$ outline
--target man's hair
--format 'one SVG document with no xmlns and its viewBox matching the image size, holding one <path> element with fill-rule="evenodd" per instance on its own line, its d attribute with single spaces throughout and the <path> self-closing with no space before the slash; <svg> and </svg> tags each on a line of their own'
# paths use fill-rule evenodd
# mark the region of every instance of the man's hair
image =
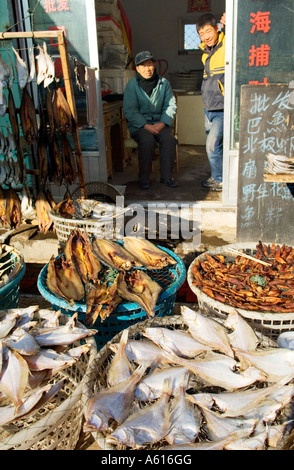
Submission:
<svg viewBox="0 0 294 470">
<path fill-rule="evenodd" d="M 217 21 L 214 15 L 209 13 L 208 14 L 204 14 L 198 18 L 196 25 L 197 31 L 205 26 L 209 25 L 216 29 L 217 25 Z"/>
</svg>

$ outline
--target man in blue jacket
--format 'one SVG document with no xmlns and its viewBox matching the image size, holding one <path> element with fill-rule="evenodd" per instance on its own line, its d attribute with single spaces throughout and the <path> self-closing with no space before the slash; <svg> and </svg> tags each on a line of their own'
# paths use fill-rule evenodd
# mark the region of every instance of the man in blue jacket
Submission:
<svg viewBox="0 0 294 470">
<path fill-rule="evenodd" d="M 175 97 L 170 84 L 168 80 L 163 77 L 159 76 L 156 70 L 154 56 L 148 51 L 142 51 L 136 55 L 135 62 L 137 75 L 127 83 L 124 93 L 123 104 L 123 109 L 131 136 L 138 144 L 139 176 L 139 184 L 142 189 L 147 189 L 151 186 L 149 178 L 152 168 L 152 161 L 156 143 L 159 143 L 160 153 L 160 182 L 174 188 L 178 186 L 172 176 L 175 160 L 176 141 L 172 130 L 172 126 L 177 110 Z"/>
</svg>

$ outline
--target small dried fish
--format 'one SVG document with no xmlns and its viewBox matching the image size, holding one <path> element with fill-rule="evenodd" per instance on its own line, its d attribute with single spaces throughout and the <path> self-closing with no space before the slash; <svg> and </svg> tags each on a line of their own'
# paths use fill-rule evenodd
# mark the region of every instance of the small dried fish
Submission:
<svg viewBox="0 0 294 470">
<path fill-rule="evenodd" d="M 228 328 L 234 329 L 233 333 L 229 334 L 230 344 L 231 342 L 232 347 L 237 347 L 243 350 L 252 351 L 256 350 L 259 341 L 250 325 L 247 323 L 237 311 L 234 311 L 229 314 L 224 324 Z"/>
<path fill-rule="evenodd" d="M 103 262 L 109 266 L 115 269 L 120 270 L 128 270 L 134 267 L 141 267 L 143 265 L 135 260 L 132 254 L 122 247 L 117 243 L 111 240 L 94 238 L 93 243 L 93 249 L 95 253 L 99 258 Z"/>
<path fill-rule="evenodd" d="M 5 316 L 0 322 L 0 339 L 5 338 L 15 325 L 18 317 L 19 317 L 18 313 L 12 313 L 10 314 Z"/>
<path fill-rule="evenodd" d="M 147 367 L 156 367 L 173 363 L 173 359 L 168 352 L 163 350 L 151 341 L 147 340 L 141 340 L 139 341 L 130 339 L 127 343 L 125 349 L 126 354 L 128 359 L 140 365 L 144 364 Z M 119 347 L 117 343 L 110 344 L 110 349 L 116 353 Z"/>
<path fill-rule="evenodd" d="M 72 116 L 71 111 L 66 98 L 62 92 L 61 88 L 57 87 L 54 92 L 53 101 L 53 113 L 56 125 L 57 130 L 60 134 L 72 131 Z"/>
<path fill-rule="evenodd" d="M 72 261 L 78 273 L 85 284 L 92 280 L 94 281 L 98 279 L 98 275 L 101 269 L 101 265 L 98 259 L 95 255 L 93 251 L 91 242 L 88 235 L 86 231 L 83 232 L 77 229 L 72 231 L 66 243 L 64 252 L 67 261 Z"/>
<path fill-rule="evenodd" d="M 132 367 L 129 361 L 125 352 L 125 348 L 128 340 L 128 331 L 129 330 L 125 329 L 122 334 L 118 349 L 111 361 L 107 376 L 107 381 L 109 386 L 113 386 L 120 382 L 121 382 L 127 379 L 132 375 L 133 371 Z"/>
<path fill-rule="evenodd" d="M 29 78 L 27 66 L 25 62 L 21 57 L 18 51 L 12 46 L 11 46 L 14 53 L 16 57 L 16 67 L 18 80 L 19 88 L 24 89 L 28 82 L 28 78 Z"/>
<path fill-rule="evenodd" d="M 21 221 L 21 202 L 19 197 L 15 190 L 11 187 L 9 187 L 9 188 L 6 192 L 6 219 L 9 223 L 11 227 L 12 228 L 16 228 L 20 225 Z"/>
<path fill-rule="evenodd" d="M 165 368 L 161 369 L 157 369 L 144 377 L 137 386 L 135 392 L 135 398 L 141 401 L 147 401 L 154 400 L 161 397 L 164 392 L 164 385 L 166 380 L 169 380 L 169 384 L 170 390 L 171 395 L 177 395 L 179 390 L 181 386 L 186 385 L 189 377 L 189 371 L 185 367 L 175 366 Z"/>
<path fill-rule="evenodd" d="M 107 282 L 101 283 L 97 281 L 87 284 L 87 288 L 86 301 L 87 310 L 85 320 L 85 324 L 88 326 L 93 326 L 99 315 L 102 322 L 115 310 L 117 306 L 121 303 L 122 299 L 118 294 L 117 287 L 117 277 L 113 284 L 109 286 Z"/>
<path fill-rule="evenodd" d="M 29 146 L 38 139 L 38 126 L 35 107 L 32 99 L 26 86 L 23 91 L 22 101 L 20 107 L 20 118 L 24 136 L 24 137 Z"/>
<path fill-rule="evenodd" d="M 41 190 L 40 190 L 37 197 L 35 205 L 36 207 L 36 212 L 38 221 L 39 229 L 41 233 L 46 233 L 49 231 L 53 224 L 53 220 L 51 219 L 49 214 L 51 209 L 50 205 L 43 191 Z"/>
<path fill-rule="evenodd" d="M 24 329 L 19 327 L 12 332 L 4 341 L 4 344 L 9 348 L 17 352 L 22 355 L 31 355 L 35 354 L 39 351 L 40 347 L 31 334 Z"/>
<path fill-rule="evenodd" d="M 65 133 L 62 136 L 62 152 L 63 166 L 64 178 L 67 184 L 70 185 L 74 184 L 76 180 L 77 176 L 77 171 L 76 162 L 74 156 L 74 154 L 69 141 Z"/>
<path fill-rule="evenodd" d="M 79 301 L 83 299 L 85 295 L 85 289 L 81 279 L 74 266 L 71 261 L 66 261 L 61 257 L 55 259 L 53 255 L 50 260 L 48 265 L 47 278 L 47 285 L 50 291 L 56 295 L 69 301 Z"/>
<path fill-rule="evenodd" d="M 146 268 L 151 269 L 160 269 L 170 264 L 175 264 L 177 263 L 175 259 L 149 241 L 145 239 L 133 237 L 124 237 L 123 242 L 123 246 L 131 253 L 133 253 L 137 260 L 143 264 Z"/>
<path fill-rule="evenodd" d="M 46 71 L 43 84 L 45 89 L 46 88 L 54 81 L 55 77 L 55 66 L 53 61 L 47 51 L 47 45 L 45 41 L 44 40 L 43 45 L 44 56 L 46 64 Z"/>
<path fill-rule="evenodd" d="M 11 400 L 16 408 L 22 404 L 23 395 L 26 388 L 28 384 L 29 374 L 29 368 L 24 358 L 18 353 L 9 349 L 8 350 L 8 358 L 7 363 L 3 366 L 1 375 L 0 380 L 0 390 L 5 396 Z"/>
<path fill-rule="evenodd" d="M 80 358 L 82 354 L 83 354 L 89 350 L 89 346 L 83 345 L 66 352 L 60 353 L 52 349 L 48 348 L 43 348 L 38 350 L 37 354 L 25 357 L 31 371 L 38 371 L 50 369 L 62 370 L 62 369 L 72 365 Z"/>
</svg>

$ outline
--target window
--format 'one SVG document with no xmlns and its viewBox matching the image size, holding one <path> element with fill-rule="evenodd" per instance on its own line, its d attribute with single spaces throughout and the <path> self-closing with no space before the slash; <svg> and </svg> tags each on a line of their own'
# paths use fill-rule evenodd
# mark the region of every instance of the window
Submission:
<svg viewBox="0 0 294 470">
<path fill-rule="evenodd" d="M 187 19 L 179 18 L 179 54 L 189 54 L 199 52 L 199 48 L 201 41 L 196 29 L 196 19 Z"/>
</svg>

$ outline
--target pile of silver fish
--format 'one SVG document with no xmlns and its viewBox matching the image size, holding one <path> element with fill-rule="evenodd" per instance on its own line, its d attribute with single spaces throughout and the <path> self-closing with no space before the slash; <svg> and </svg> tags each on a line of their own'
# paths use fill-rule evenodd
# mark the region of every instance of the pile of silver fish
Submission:
<svg viewBox="0 0 294 470">
<path fill-rule="evenodd" d="M 266 169 L 266 173 L 275 175 L 278 174 L 288 174 L 290 175 L 294 173 L 294 158 L 289 157 L 282 155 L 275 155 L 271 153 L 267 155 Z"/>
<path fill-rule="evenodd" d="M 97 441 L 106 448 L 118 449 L 231 450 L 258 450 L 278 447 L 285 435 L 292 418 L 291 402 L 294 395 L 294 351 L 277 347 L 276 343 L 258 336 L 237 311 L 230 314 L 224 322 L 203 315 L 187 307 L 183 306 L 176 321 L 161 325 L 157 322 L 153 327 L 151 322 L 145 328 L 129 337 L 128 329 L 123 331 L 118 342 L 105 347 L 108 355 L 100 353 L 104 361 L 96 375 L 84 411 L 85 417 L 84 432 L 92 432 Z"/>
<path fill-rule="evenodd" d="M 70 236 L 65 245 L 64 257 L 52 257 L 48 265 L 47 286 L 51 292 L 69 302 L 81 301 L 85 298 L 87 309 L 85 319 L 86 325 L 92 326 L 98 317 L 103 321 L 111 314 L 123 299 L 138 303 L 146 312 L 149 317 L 155 316 L 155 310 L 159 295 L 162 290 L 161 286 L 144 271 L 138 268 L 145 265 L 155 270 L 177 262 L 176 260 L 147 240 L 123 238 L 123 246 L 111 240 L 93 238 L 92 241 L 87 233 L 77 229 L 72 231 Z M 105 271 L 102 266 L 110 268 L 113 274 L 112 282 L 104 281 Z M 126 245 L 130 246 L 131 252 L 126 249 Z"/>
<path fill-rule="evenodd" d="M 25 417 L 43 407 L 66 385 L 68 379 L 61 378 L 60 372 L 76 363 L 81 357 L 89 352 L 91 345 L 85 340 L 95 334 L 95 330 L 89 330 L 77 321 L 77 315 L 60 322 L 61 313 L 48 310 L 38 310 L 38 306 L 33 306 L 28 308 L 0 311 L 0 437 L 1 435 L 1 428 L 12 422 Z M 83 338 L 83 343 L 76 343 Z"/>
<path fill-rule="evenodd" d="M 0 244 L 0 288 L 6 285 L 14 279 L 20 271 L 24 263 L 23 257 L 21 255 L 16 249 L 11 246 L 7 245 Z"/>
</svg>

